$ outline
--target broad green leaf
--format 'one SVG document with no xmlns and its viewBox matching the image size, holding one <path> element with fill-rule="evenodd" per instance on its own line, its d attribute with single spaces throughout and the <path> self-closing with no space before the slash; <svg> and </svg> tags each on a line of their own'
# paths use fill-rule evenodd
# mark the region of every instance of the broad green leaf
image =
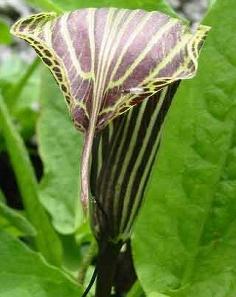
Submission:
<svg viewBox="0 0 236 297">
<path fill-rule="evenodd" d="M 131 288 L 129 292 L 127 293 L 127 297 L 145 297 L 144 291 L 143 290 L 141 286 L 139 281 L 137 280 Z M 152 296 L 153 297 L 159 297 L 157 296 Z M 148 297 L 152 297 L 150 296 L 148 296 Z"/>
<path fill-rule="evenodd" d="M 217 0 L 209 0 L 209 4 L 210 8 L 215 4 Z"/>
<path fill-rule="evenodd" d="M 19 67 L 17 73 L 16 72 L 14 76 L 11 76 L 11 78 L 10 82 L 13 86 L 9 90 L 5 90 L 4 95 L 8 100 L 8 104 L 12 105 L 14 100 L 18 99 L 23 92 L 27 87 L 31 87 L 31 91 L 34 87 L 35 91 L 38 89 L 39 82 L 32 85 L 32 81 L 39 81 L 39 76 L 37 72 L 35 78 L 35 71 L 38 67 L 40 59 L 36 58 L 28 65 L 27 65 L 26 69 L 22 73 L 22 67 L 25 66 L 25 62 L 20 60 L 21 67 Z M 5 63 L 9 69 L 11 66 L 12 61 L 10 60 Z M 1 79 L 5 76 L 4 73 L 1 75 Z M 38 95 L 38 92 L 36 92 L 36 95 Z M 33 97 L 32 95 L 31 93 L 31 97 Z"/>
<path fill-rule="evenodd" d="M 44 176 L 40 188 L 40 197 L 41 201 L 52 217 L 55 228 L 61 233 L 66 234 L 74 232 L 81 222 L 81 215 L 79 199 L 80 192 L 79 183 L 79 168 L 82 143 L 82 138 L 80 133 L 74 128 L 64 101 L 62 96 L 55 82 L 46 69 L 42 73 L 41 94 L 40 98 L 41 110 L 37 131 L 40 155 L 44 165 Z"/>
<path fill-rule="evenodd" d="M 25 236 L 23 235 L 35 236 L 36 232 L 33 226 L 29 223 L 25 217 L 16 211 L 12 209 L 6 205 L 4 203 L 0 202 L 0 230 L 3 230 L 16 236 Z"/>
<path fill-rule="evenodd" d="M 64 250 L 63 257 L 63 267 L 76 277 L 78 276 L 78 272 L 80 268 L 81 263 L 83 258 L 81 252 L 80 246 L 76 243 L 74 235 L 73 234 L 71 235 L 61 235 L 60 237 L 63 247 L 63 252 Z"/>
<path fill-rule="evenodd" d="M 176 16 L 175 12 L 172 9 L 164 0 L 127 0 L 129 1 L 121 0 L 98 0 L 100 1 L 92 0 L 85 1 L 79 0 L 67 0 L 69 1 L 61 0 L 27 0 L 27 2 L 35 6 L 47 11 L 53 11 L 58 12 L 79 9 L 77 8 L 100 7 L 115 7 L 119 8 L 138 9 L 143 9 L 147 10 L 152 11 L 152 10 L 161 11 L 170 15 Z"/>
<path fill-rule="evenodd" d="M 236 1 L 232 0 L 227 1 L 217 0 L 204 22 L 213 27 L 209 35 L 199 63 L 199 73 L 196 79 L 183 85 L 176 98 L 167 123 L 161 150 L 153 171 L 144 209 L 137 223 L 133 240 L 134 256 L 136 267 L 140 281 L 147 294 L 156 292 L 167 296 L 190 297 L 212 296 L 217 297 L 236 296 L 236 290 L 236 218 L 236 139 L 236 37 L 234 33 Z"/>
<path fill-rule="evenodd" d="M 21 80 L 24 75 L 27 68 L 25 62 L 19 55 L 15 53 L 10 53 L 5 59 L 1 61 L 0 82 L 1 89 L 4 84 L 14 84 L 20 80 Z"/>
<path fill-rule="evenodd" d="M 88 208 L 89 194 L 89 173 L 90 155 L 94 136 L 106 126 L 113 119 L 122 114 L 145 99 L 147 99 L 173 82 L 184 79 L 190 79 L 195 75 L 197 68 L 197 59 L 202 43 L 209 28 L 201 25 L 193 34 L 183 22 L 158 12 L 149 12 L 142 10 L 134 10 L 111 8 L 104 8 L 98 9 L 92 8 L 78 10 L 58 16 L 54 13 L 42 13 L 25 18 L 13 25 L 11 33 L 27 41 L 35 50 L 45 64 L 49 67 L 60 87 L 66 100 L 75 125 L 80 131 L 85 132 L 85 137 L 81 165 L 81 200 L 84 207 Z"/>
<path fill-rule="evenodd" d="M 12 41 L 12 37 L 9 31 L 9 27 L 6 23 L 5 21 L 0 18 L 0 44 L 4 44 L 7 45 L 11 43 Z"/>
<path fill-rule="evenodd" d="M 3 297 L 77 297 L 82 296 L 82 289 L 62 271 L 46 263 L 44 259 L 38 254 L 28 249 L 24 244 L 17 240 L 2 232 L 0 232 L 0 284 L 1 282 L 0 291 L 0 296 Z"/>
<path fill-rule="evenodd" d="M 169 297 L 166 295 L 155 292 L 153 292 L 149 294 L 148 297 Z"/>
<path fill-rule="evenodd" d="M 14 126 L 3 98 L 0 95 L 0 126 L 6 143 L 7 149 L 16 178 L 24 205 L 27 217 L 35 228 L 37 233 L 35 240 L 36 247 L 41 251 L 47 260 L 52 263 L 59 265 L 61 260 L 61 246 L 58 238 L 49 221 L 48 217 L 39 201 L 38 187 L 35 175 L 26 149 L 22 139 Z"/>
</svg>

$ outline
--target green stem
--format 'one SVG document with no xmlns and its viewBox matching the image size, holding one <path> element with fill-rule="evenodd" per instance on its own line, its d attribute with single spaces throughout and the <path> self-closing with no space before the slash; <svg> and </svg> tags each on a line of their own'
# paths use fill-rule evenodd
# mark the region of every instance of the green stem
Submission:
<svg viewBox="0 0 236 297">
<path fill-rule="evenodd" d="M 84 257 L 80 266 L 80 268 L 78 274 L 78 280 L 79 284 L 83 285 L 84 283 L 87 271 L 94 257 L 97 253 L 97 245 L 96 241 L 92 241 L 90 245 L 89 249 L 87 253 Z"/>
</svg>

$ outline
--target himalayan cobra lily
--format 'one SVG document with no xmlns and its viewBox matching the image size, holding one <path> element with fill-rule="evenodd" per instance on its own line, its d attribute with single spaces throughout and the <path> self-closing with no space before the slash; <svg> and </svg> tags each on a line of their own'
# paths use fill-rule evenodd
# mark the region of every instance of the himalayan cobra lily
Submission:
<svg viewBox="0 0 236 297">
<path fill-rule="evenodd" d="M 59 16 L 54 13 L 41 13 L 18 21 L 12 28 L 12 33 L 28 42 L 51 71 L 63 93 L 75 126 L 85 135 L 81 166 L 81 199 L 84 209 L 89 208 L 92 228 L 100 250 L 97 267 L 98 271 L 96 297 L 106 297 L 110 295 L 116 265 L 116 259 L 122 245 L 128 240 L 134 220 L 142 203 L 144 192 L 160 142 L 160 136 L 164 119 L 180 81 L 192 78 L 196 73 L 199 53 L 209 28 L 201 25 L 193 32 L 181 21 L 158 12 L 148 12 L 141 10 L 133 10 L 110 8 L 94 9 L 90 8 L 73 11 Z"/>
</svg>

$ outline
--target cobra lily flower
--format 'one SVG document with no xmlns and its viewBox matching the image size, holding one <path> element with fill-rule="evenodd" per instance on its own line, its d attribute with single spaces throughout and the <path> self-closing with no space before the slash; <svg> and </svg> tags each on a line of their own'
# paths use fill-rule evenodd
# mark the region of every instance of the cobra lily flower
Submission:
<svg viewBox="0 0 236 297">
<path fill-rule="evenodd" d="M 160 140 L 160 133 L 163 121 L 180 80 L 192 78 L 196 73 L 199 53 L 209 27 L 200 25 L 194 33 L 181 21 L 158 12 L 148 12 L 141 10 L 133 10 L 110 8 L 89 8 L 63 14 L 59 16 L 54 13 L 41 13 L 18 21 L 12 28 L 12 33 L 28 42 L 35 50 L 51 71 L 63 93 L 75 126 L 85 134 L 85 138 L 81 164 L 81 198 L 84 208 L 88 208 L 90 194 L 97 203 L 91 203 L 90 211 L 94 233 L 100 243 L 112 241 L 117 243 L 118 248 L 129 236 L 132 225 L 142 201 L 145 188 Z M 106 280 L 107 292 L 102 292 L 101 297 L 109 296 L 109 281 Z"/>
</svg>

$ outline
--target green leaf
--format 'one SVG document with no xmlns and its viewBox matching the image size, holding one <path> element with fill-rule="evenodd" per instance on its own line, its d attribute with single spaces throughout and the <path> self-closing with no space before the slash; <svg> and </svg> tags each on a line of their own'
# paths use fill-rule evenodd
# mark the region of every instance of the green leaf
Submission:
<svg viewBox="0 0 236 297">
<path fill-rule="evenodd" d="M 12 209 L 2 202 L 0 200 L 0 230 L 3 230 L 16 236 L 22 236 L 24 235 L 35 236 L 36 234 L 35 228 L 33 227 L 25 217 L 16 211 Z"/>
<path fill-rule="evenodd" d="M 23 79 L 26 73 L 27 69 L 26 62 L 19 55 L 15 53 L 11 53 L 3 60 L 1 62 L 0 82 L 0 87 L 3 88 L 5 83 L 6 84 L 16 84 Z M 34 65 L 35 65 L 36 61 L 33 61 Z"/>
<path fill-rule="evenodd" d="M 0 231 L 0 268 L 1 266 L 0 275 L 0 297 L 57 297 L 61 296 L 66 297 L 78 297 L 82 295 L 82 289 L 74 282 L 62 271 L 54 267 L 47 264 L 39 254 L 31 251 L 21 242 L 12 238 L 8 235 Z"/>
<path fill-rule="evenodd" d="M 5 198 L 4 194 L 0 188 L 0 203 L 5 203 L 6 202 L 6 198 Z"/>
<path fill-rule="evenodd" d="M 64 250 L 63 257 L 63 267 L 72 274 L 76 277 L 78 276 L 78 271 L 80 267 L 82 259 L 82 256 L 80 246 L 76 244 L 75 238 L 72 233 L 72 235 L 61 235 L 60 238 L 63 245 L 63 252 Z"/>
<path fill-rule="evenodd" d="M 176 16 L 176 14 L 170 6 L 163 0 L 127 0 L 129 1 L 121 0 L 99 0 L 101 1 L 93 0 L 84 1 L 80 0 L 67 0 L 69 1 L 61 0 L 26 0 L 31 4 L 44 10 L 48 11 L 52 11 L 59 12 L 64 11 L 75 10 L 80 8 L 97 7 L 113 7 L 122 8 L 135 9 L 156 10 L 161 11 L 170 15 Z"/>
<path fill-rule="evenodd" d="M 0 230 L 3 230 L 15 236 L 22 236 L 26 235 L 30 236 L 34 236 L 36 235 L 36 231 L 35 229 L 25 217 L 20 212 L 15 210 L 11 208 L 6 205 L 6 199 L 4 194 L 0 188 Z"/>
<path fill-rule="evenodd" d="M 155 292 L 153 292 L 149 294 L 148 297 L 169 297 L 166 295 Z"/>
<path fill-rule="evenodd" d="M 139 281 L 137 280 L 131 288 L 129 292 L 127 293 L 127 297 L 145 297 L 144 291 L 143 290 L 141 286 Z M 152 297 L 156 297 L 158 296 L 154 296 Z M 147 296 L 150 297 L 152 296 Z"/>
<path fill-rule="evenodd" d="M 210 8 L 215 4 L 217 0 L 209 0 L 209 6 Z"/>
<path fill-rule="evenodd" d="M 161 150 L 153 171 L 144 209 L 137 223 L 133 240 L 134 256 L 136 267 L 141 283 L 147 294 L 154 292 L 169 296 L 190 297 L 212 296 L 217 297 L 236 296 L 236 239 L 235 235 L 236 229 L 236 119 L 236 38 L 234 30 L 236 2 L 232 0 L 227 1 L 219 0 L 215 4 L 204 22 L 212 27 L 199 63 L 199 73 L 196 79 L 182 85 L 172 109 L 167 124 Z"/>
<path fill-rule="evenodd" d="M 5 21 L 0 18 L 0 44 L 4 44 L 7 45 L 11 43 L 12 41 L 12 37 L 9 31 L 9 27 L 6 23 Z"/>
<path fill-rule="evenodd" d="M 40 197 L 41 201 L 45 207 L 50 213 L 52 217 L 54 225 L 58 232 L 65 234 L 73 233 L 80 224 L 82 220 L 82 214 L 79 199 L 80 191 L 79 182 L 80 176 L 79 171 L 80 159 L 82 144 L 82 135 L 74 127 L 70 118 L 66 105 L 58 87 L 48 71 L 44 70 L 42 73 L 41 98 L 41 114 L 39 119 L 37 132 L 38 132 L 39 151 L 44 165 L 44 175 L 40 189 Z"/>
<path fill-rule="evenodd" d="M 39 111 L 39 103 L 38 105 L 40 81 L 39 72 L 40 71 L 36 71 L 40 60 L 35 60 L 30 64 L 26 66 L 25 62 L 20 57 L 15 55 L 10 55 L 1 63 L 0 80 L 0 88 L 4 97 L 10 113 L 13 118 L 17 121 L 17 128 L 20 133 L 24 139 L 29 139 L 34 134 L 35 126 Z M 23 72 L 22 69 L 26 69 Z"/>
<path fill-rule="evenodd" d="M 26 148 L 11 119 L 9 113 L 2 96 L 0 96 L 0 126 L 6 143 L 7 149 L 17 181 L 18 186 L 22 197 L 26 212 L 27 217 L 35 228 L 37 232 L 37 236 L 35 238 L 35 243 L 37 247 L 43 254 L 49 262 L 59 265 L 61 261 L 61 247 L 60 242 L 48 219 L 47 215 L 39 201 L 38 187 L 36 179 Z"/>
<path fill-rule="evenodd" d="M 34 6 L 38 8 L 40 8 L 45 11 L 53 11 L 59 13 L 61 13 L 63 11 L 62 7 L 60 7 L 57 3 L 57 1 L 53 0 L 26 0 L 29 4 Z"/>
</svg>

